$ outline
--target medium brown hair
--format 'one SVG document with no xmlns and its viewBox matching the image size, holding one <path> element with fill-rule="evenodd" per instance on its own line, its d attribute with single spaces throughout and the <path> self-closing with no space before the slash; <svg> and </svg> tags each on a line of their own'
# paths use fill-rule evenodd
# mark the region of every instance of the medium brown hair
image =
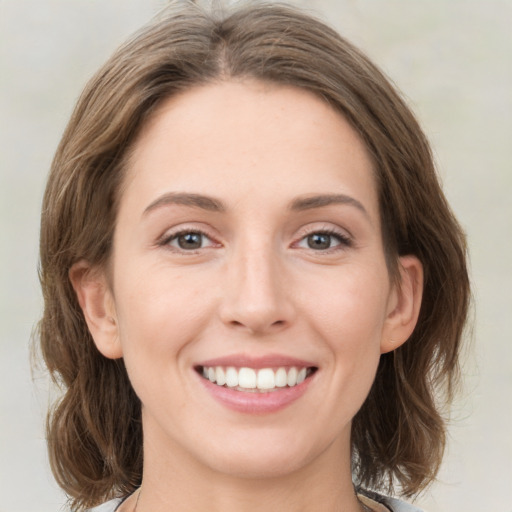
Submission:
<svg viewBox="0 0 512 512">
<path fill-rule="evenodd" d="M 442 409 L 451 399 L 458 372 L 460 346 L 469 300 L 469 287 L 464 236 L 441 191 L 428 143 L 413 115 L 384 75 L 358 50 L 323 23 L 289 6 L 257 2 L 218 12 L 184 2 L 172 8 L 119 49 L 88 84 L 77 105 L 55 155 L 43 203 L 40 248 L 40 271 L 45 307 L 39 330 L 43 357 L 53 377 L 63 388 L 63 395 L 48 415 L 47 432 L 51 465 L 57 480 L 78 510 L 133 491 L 142 481 L 142 431 L 139 401 L 130 384 L 122 359 L 112 360 L 103 357 L 95 347 L 67 274 L 73 264 L 83 258 L 93 265 L 107 265 L 112 246 L 117 207 L 126 159 L 142 126 L 164 100 L 193 86 L 233 78 L 250 78 L 302 88 L 324 99 L 351 123 L 373 158 L 388 266 L 392 277 L 397 278 L 398 256 L 415 254 L 424 266 L 424 294 L 418 323 L 409 341 L 393 352 L 382 355 L 372 391 L 352 423 L 353 476 L 357 485 L 377 490 L 388 490 L 397 483 L 404 495 L 415 495 L 436 477 L 446 440 Z"/>
</svg>

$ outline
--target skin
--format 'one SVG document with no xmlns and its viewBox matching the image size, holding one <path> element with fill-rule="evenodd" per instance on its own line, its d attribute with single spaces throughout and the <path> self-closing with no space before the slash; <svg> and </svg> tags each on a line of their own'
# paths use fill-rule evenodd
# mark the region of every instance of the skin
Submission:
<svg viewBox="0 0 512 512">
<path fill-rule="evenodd" d="M 422 292 L 422 265 L 412 256 L 400 258 L 401 287 L 393 286 L 386 266 L 372 162 L 363 144 L 348 122 L 319 98 L 296 88 L 245 81 L 219 83 L 193 88 L 166 101 L 141 132 L 129 163 L 121 198 L 109 275 L 83 261 L 71 268 L 70 276 L 96 344 L 105 357 L 124 358 L 132 384 L 143 404 L 144 446 L 144 477 L 137 511 L 318 511 L 361 511 L 361 505 L 354 496 L 350 468 L 350 423 L 370 390 L 381 354 L 394 349 L 407 340 L 416 323 Z M 255 415 L 229 410 L 206 392 L 194 367 L 198 362 L 233 354 L 256 356 L 279 354 L 311 361 L 318 368 L 303 396 L 277 413 Z M 204 195 L 223 205 L 219 211 L 204 208 L 205 204 L 176 204 L 176 193 Z M 300 209 L 290 207 L 308 197 L 342 195 L 344 200 Z M 181 248 L 176 232 L 200 232 L 201 248 Z M 311 248 L 309 235 L 325 233 L 330 249 Z M 133 496 L 121 510 L 129 512 L 135 505 Z"/>
</svg>

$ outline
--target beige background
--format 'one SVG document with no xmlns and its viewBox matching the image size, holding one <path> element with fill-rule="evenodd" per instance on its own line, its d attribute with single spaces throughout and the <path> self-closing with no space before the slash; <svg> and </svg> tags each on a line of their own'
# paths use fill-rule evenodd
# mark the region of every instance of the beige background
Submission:
<svg viewBox="0 0 512 512">
<path fill-rule="evenodd" d="M 301 2 L 321 15 L 378 62 L 407 97 L 432 141 L 446 192 L 469 236 L 475 299 L 475 346 L 468 360 L 465 396 L 456 403 L 448 453 L 438 483 L 417 502 L 431 512 L 512 511 L 510 492 L 512 484 L 512 242 L 512 175 L 510 168 L 512 133 L 512 38 L 509 25 L 512 18 L 512 0 L 313 0 Z M 48 470 L 44 444 L 43 417 L 48 393 L 44 379 L 30 380 L 28 340 L 42 309 L 36 274 L 39 212 L 45 177 L 54 151 L 74 103 L 87 78 L 126 37 L 166 3 L 158 0 L 0 0 L 0 465 L 0 512 L 57 512 L 64 501 Z"/>
</svg>

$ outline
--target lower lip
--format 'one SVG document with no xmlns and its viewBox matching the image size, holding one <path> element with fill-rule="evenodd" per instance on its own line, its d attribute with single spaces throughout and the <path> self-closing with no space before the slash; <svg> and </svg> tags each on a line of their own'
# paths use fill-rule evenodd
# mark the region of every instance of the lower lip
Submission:
<svg viewBox="0 0 512 512">
<path fill-rule="evenodd" d="M 277 412 L 287 407 L 300 398 L 306 391 L 315 373 L 304 380 L 302 383 L 292 387 L 280 388 L 266 392 L 245 392 L 217 385 L 202 377 L 198 376 L 201 382 L 208 392 L 219 402 L 228 408 L 237 412 L 249 414 L 265 414 Z"/>
</svg>

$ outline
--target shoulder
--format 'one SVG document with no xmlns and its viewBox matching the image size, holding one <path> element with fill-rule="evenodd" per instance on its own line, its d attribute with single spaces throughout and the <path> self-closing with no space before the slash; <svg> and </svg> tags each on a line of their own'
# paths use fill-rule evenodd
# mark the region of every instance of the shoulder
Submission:
<svg viewBox="0 0 512 512">
<path fill-rule="evenodd" d="M 120 499 L 114 499 L 96 507 L 92 509 L 90 509 L 86 512 L 114 512 L 121 503 L 124 500 Z"/>
<path fill-rule="evenodd" d="M 410 504 L 396 498 L 393 498 L 381 495 L 380 494 L 368 491 L 360 491 L 360 498 L 363 502 L 369 506 L 380 504 L 385 506 L 381 507 L 384 511 L 384 507 L 388 510 L 392 512 L 423 512 L 422 510 Z"/>
<path fill-rule="evenodd" d="M 398 499 L 386 497 L 384 500 L 384 504 L 394 512 L 423 512 L 422 510 L 410 504 Z"/>
</svg>

